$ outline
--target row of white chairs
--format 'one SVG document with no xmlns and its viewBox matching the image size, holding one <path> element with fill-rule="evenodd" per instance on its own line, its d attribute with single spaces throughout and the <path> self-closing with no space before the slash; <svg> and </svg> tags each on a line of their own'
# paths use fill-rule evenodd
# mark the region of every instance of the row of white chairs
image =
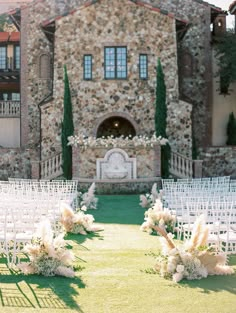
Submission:
<svg viewBox="0 0 236 313">
<path fill-rule="evenodd" d="M 218 176 L 216 177 L 211 177 L 193 178 L 179 178 L 175 180 L 174 178 L 170 179 L 162 179 L 162 186 L 166 184 L 167 183 L 194 183 L 211 182 L 217 182 L 215 183 L 222 182 L 228 182 L 231 180 L 230 176 Z"/>
<path fill-rule="evenodd" d="M 177 224 L 178 236 L 179 238 L 183 237 L 184 240 L 188 239 L 191 235 L 193 228 L 194 223 L 197 217 L 203 215 L 207 224 L 209 228 L 210 233 L 208 239 L 208 244 L 212 244 L 217 245 L 219 249 L 224 251 L 228 254 L 235 254 L 236 252 L 236 202 L 228 201 L 222 201 L 216 202 L 212 201 L 200 202 L 202 201 L 196 202 L 190 202 L 182 203 L 182 213 L 177 216 Z"/>
<path fill-rule="evenodd" d="M 45 198 L 46 201 L 50 197 L 55 198 L 57 202 L 57 200 L 62 200 L 70 204 L 74 207 L 78 205 L 77 201 L 78 197 L 78 181 L 41 181 L 19 180 L 15 180 L 7 182 L 0 182 L 0 194 L 6 194 L 13 195 L 17 197 L 32 198 L 37 198 L 41 200 Z"/>
<path fill-rule="evenodd" d="M 186 182 L 185 178 L 180 181 L 175 181 L 163 180 L 163 187 L 162 192 L 165 205 L 172 209 L 176 208 L 176 206 L 180 205 L 180 199 L 185 198 L 187 202 L 189 198 L 193 197 L 198 198 L 202 201 L 212 200 L 217 201 L 228 197 L 233 200 L 236 196 L 236 184 L 234 180 L 229 180 L 228 176 L 224 177 L 219 177 L 208 179 L 193 179 Z"/>
<path fill-rule="evenodd" d="M 57 230 L 59 217 L 60 219 L 60 209 L 61 203 L 67 203 L 72 204 L 77 198 L 77 182 L 60 182 L 24 181 L 13 180 L 15 181 L 4 182 L 0 182 L 0 253 L 6 255 L 8 264 L 11 266 L 19 261 L 19 256 L 21 253 L 25 244 L 31 241 L 38 224 L 45 219 L 49 219 L 54 229 Z"/>
<path fill-rule="evenodd" d="M 7 258 L 7 262 L 11 265 L 17 263 L 17 258 L 19 254 L 23 250 L 25 243 L 30 243 L 36 230 L 39 223 L 45 219 L 49 220 L 56 232 L 58 226 L 58 222 L 60 215 L 60 203 L 56 208 L 54 203 L 52 204 L 48 203 L 48 205 L 44 207 L 38 202 L 34 200 L 29 201 L 21 202 L 12 198 L 7 202 L 0 200 L 0 253 L 5 254 Z"/>
</svg>

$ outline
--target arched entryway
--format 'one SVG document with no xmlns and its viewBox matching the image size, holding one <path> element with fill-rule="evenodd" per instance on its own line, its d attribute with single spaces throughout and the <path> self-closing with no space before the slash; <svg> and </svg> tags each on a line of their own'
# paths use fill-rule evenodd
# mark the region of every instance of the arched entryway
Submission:
<svg viewBox="0 0 236 313">
<path fill-rule="evenodd" d="M 104 137 L 112 136 L 117 137 L 123 136 L 127 137 L 128 136 L 133 137 L 136 135 L 136 131 L 134 127 L 131 122 L 127 119 L 123 117 L 119 116 L 112 116 L 102 121 L 100 125 L 99 125 L 97 129 L 96 136 L 98 138 L 105 136 Z"/>
</svg>

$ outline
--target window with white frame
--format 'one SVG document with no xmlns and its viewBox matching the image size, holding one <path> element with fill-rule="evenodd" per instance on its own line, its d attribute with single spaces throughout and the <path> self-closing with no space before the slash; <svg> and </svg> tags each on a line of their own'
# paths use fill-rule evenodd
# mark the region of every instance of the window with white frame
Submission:
<svg viewBox="0 0 236 313">
<path fill-rule="evenodd" d="M 14 65 L 15 69 L 19 70 L 20 68 L 20 46 L 15 46 L 14 49 Z"/>
<path fill-rule="evenodd" d="M 6 46 L 1 46 L 0 49 L 0 70 L 3 70 L 7 68 L 7 50 Z"/>
<path fill-rule="evenodd" d="M 123 46 L 119 47 L 105 47 L 104 50 L 104 63 L 105 79 L 126 79 L 127 77 L 127 47 L 121 47 Z"/>
<path fill-rule="evenodd" d="M 83 61 L 83 74 L 84 80 L 92 80 L 92 55 L 90 54 L 86 54 L 85 56 L 84 54 Z"/>
<path fill-rule="evenodd" d="M 140 54 L 139 57 L 139 75 L 140 79 L 144 79 L 144 80 L 148 78 L 148 59 L 147 54 Z"/>
</svg>

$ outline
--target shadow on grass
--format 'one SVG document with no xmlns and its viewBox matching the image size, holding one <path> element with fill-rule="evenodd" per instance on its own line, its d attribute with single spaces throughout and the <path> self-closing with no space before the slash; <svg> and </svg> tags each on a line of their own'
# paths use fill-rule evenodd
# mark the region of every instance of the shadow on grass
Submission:
<svg viewBox="0 0 236 313">
<path fill-rule="evenodd" d="M 198 288 L 200 293 L 209 294 L 215 292 L 220 292 L 225 291 L 234 294 L 236 294 L 236 255 L 231 255 L 229 259 L 228 265 L 232 266 L 234 269 L 234 274 L 230 275 L 211 275 L 206 278 L 203 278 L 199 280 L 188 280 L 184 279 L 178 283 L 174 283 L 172 280 L 169 284 L 170 288 L 175 288 L 179 289 L 186 288 L 186 289 L 193 288 Z M 148 268 L 150 269 L 140 270 L 143 272 L 147 274 L 154 275 L 160 275 L 153 269 L 155 268 Z M 146 255 L 150 257 L 155 258 L 157 255 L 151 252 L 146 254 Z"/>
<path fill-rule="evenodd" d="M 98 198 L 98 210 L 89 210 L 94 217 L 95 218 L 95 222 L 100 223 L 122 224 L 139 225 L 143 224 L 145 210 L 139 205 L 139 195 L 99 195 Z"/>
<path fill-rule="evenodd" d="M 0 268 L 0 307 L 9 307 L 22 308 L 66 309 L 70 308 L 82 313 L 84 312 L 79 306 L 75 298 L 79 296 L 79 289 L 85 288 L 85 285 L 80 277 L 70 278 L 56 276 L 54 277 L 45 277 L 37 275 L 28 275 L 28 276 L 15 272 L 8 268 L 5 262 L 5 259 L 1 259 Z"/>
<path fill-rule="evenodd" d="M 213 276 L 209 276 L 206 278 L 199 280 L 188 281 L 184 280 L 179 284 L 179 286 L 187 288 L 197 288 L 199 289 L 201 293 L 209 294 L 213 292 L 220 292 L 225 291 L 229 292 L 233 294 L 236 294 L 236 274 L 232 274 L 234 275 L 225 276 L 221 276 L 217 275 Z"/>
<path fill-rule="evenodd" d="M 65 236 L 65 240 L 70 240 L 80 245 L 88 239 L 91 240 L 97 239 L 100 240 L 104 240 L 104 238 L 102 234 L 102 230 L 101 232 L 93 232 L 86 234 L 88 235 L 74 234 L 70 233 Z M 68 247 L 71 248 L 73 247 Z"/>
<path fill-rule="evenodd" d="M 233 266 L 235 271 L 234 275 L 214 275 L 198 280 L 190 280 L 192 281 L 184 280 L 180 282 L 181 283 L 174 285 L 180 288 L 198 288 L 200 292 L 205 294 L 209 294 L 213 292 L 220 292 L 224 291 L 229 292 L 236 295 L 236 255 L 232 255 L 229 259 L 228 265 Z"/>
</svg>

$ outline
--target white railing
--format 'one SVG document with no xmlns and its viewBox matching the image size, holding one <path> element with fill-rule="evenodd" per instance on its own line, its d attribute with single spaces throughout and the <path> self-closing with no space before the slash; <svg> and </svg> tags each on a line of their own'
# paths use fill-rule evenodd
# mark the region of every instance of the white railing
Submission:
<svg viewBox="0 0 236 313">
<path fill-rule="evenodd" d="M 53 157 L 46 160 L 40 162 L 41 176 L 42 179 L 52 179 L 62 175 L 62 153 L 59 153 Z"/>
<path fill-rule="evenodd" d="M 178 153 L 172 151 L 171 153 L 170 166 L 170 173 L 175 176 L 181 178 L 185 178 L 202 177 L 202 160 L 193 160 L 182 155 Z"/>
<path fill-rule="evenodd" d="M 0 101 L 0 117 L 20 117 L 20 101 Z"/>
</svg>

